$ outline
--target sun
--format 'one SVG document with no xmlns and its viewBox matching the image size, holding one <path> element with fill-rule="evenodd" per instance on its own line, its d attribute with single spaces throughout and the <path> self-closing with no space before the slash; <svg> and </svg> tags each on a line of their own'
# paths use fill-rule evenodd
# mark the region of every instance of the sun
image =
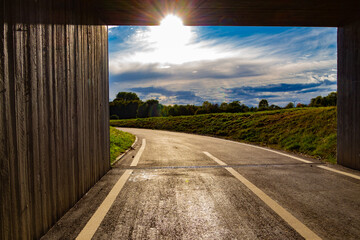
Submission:
<svg viewBox="0 0 360 240">
<path fill-rule="evenodd" d="M 191 27 L 184 26 L 182 20 L 178 16 L 174 15 L 168 15 L 160 22 L 160 26 L 158 26 L 151 28 L 150 38 L 153 43 L 157 45 L 158 48 L 165 49 L 169 50 L 177 48 L 182 48 L 190 42 L 191 38 Z"/>
<path fill-rule="evenodd" d="M 140 48 L 146 46 L 144 51 L 135 55 L 132 59 L 140 59 L 141 62 L 162 63 L 157 67 L 170 70 L 172 65 L 176 65 L 183 64 L 189 61 L 189 58 L 196 59 L 202 56 L 204 53 L 198 51 L 198 54 L 194 54 L 197 48 L 197 29 L 193 27 L 184 25 L 181 19 L 175 15 L 168 15 L 163 18 L 158 26 L 148 26 L 144 31 L 138 30 L 134 40 L 140 43 Z"/>
<path fill-rule="evenodd" d="M 171 31 L 176 30 L 182 30 L 184 27 L 182 20 L 178 16 L 174 15 L 168 15 L 163 19 L 162 19 L 160 23 L 160 27 L 165 30 Z"/>
</svg>

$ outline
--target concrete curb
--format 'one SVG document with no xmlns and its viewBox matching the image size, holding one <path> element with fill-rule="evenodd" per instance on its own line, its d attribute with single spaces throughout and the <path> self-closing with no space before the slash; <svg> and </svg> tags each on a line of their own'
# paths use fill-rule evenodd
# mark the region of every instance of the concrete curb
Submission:
<svg viewBox="0 0 360 240">
<path fill-rule="evenodd" d="M 130 150 L 134 149 L 134 145 L 136 144 L 138 140 L 137 136 L 135 136 L 135 140 L 134 142 L 129 149 L 128 149 L 123 153 L 117 157 L 113 163 L 110 165 L 113 166 L 127 154 Z"/>
</svg>

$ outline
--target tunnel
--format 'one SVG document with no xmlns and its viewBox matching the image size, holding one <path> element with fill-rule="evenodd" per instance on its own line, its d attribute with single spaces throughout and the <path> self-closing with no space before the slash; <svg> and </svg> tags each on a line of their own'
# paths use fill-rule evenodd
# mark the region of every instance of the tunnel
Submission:
<svg viewBox="0 0 360 240">
<path fill-rule="evenodd" d="M 45 233 L 110 169 L 109 156 L 109 127 L 108 46 L 107 25 L 138 25 L 142 26 L 157 25 L 166 14 L 176 14 L 182 18 L 185 25 L 194 26 L 279 26 L 338 27 L 338 71 L 337 136 L 337 163 L 346 167 L 360 170 L 360 1 L 350 0 L 307 0 L 299 1 L 265 0 L 114 0 L 90 1 L 80 0 L 2 0 L 0 16 L 3 22 L 0 33 L 0 142 L 1 204 L 0 215 L 1 219 L 0 239 L 28 239 L 39 238 Z"/>
</svg>

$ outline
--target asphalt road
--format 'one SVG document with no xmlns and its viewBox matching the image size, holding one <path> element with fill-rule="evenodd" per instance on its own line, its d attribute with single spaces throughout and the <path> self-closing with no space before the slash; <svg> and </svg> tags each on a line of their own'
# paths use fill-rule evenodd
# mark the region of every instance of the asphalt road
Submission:
<svg viewBox="0 0 360 240">
<path fill-rule="evenodd" d="M 327 166 L 319 161 L 285 153 L 220 139 L 188 134 L 141 129 L 121 129 L 136 135 L 138 139 L 133 149 L 123 158 L 42 238 L 45 239 L 223 239 L 360 239 L 360 173 L 337 166 Z"/>
</svg>

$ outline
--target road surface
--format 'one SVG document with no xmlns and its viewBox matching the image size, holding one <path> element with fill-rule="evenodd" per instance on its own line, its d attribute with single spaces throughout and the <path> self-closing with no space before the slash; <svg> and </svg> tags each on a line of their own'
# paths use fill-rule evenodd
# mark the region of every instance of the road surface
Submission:
<svg viewBox="0 0 360 240">
<path fill-rule="evenodd" d="M 141 129 L 120 129 L 137 135 L 137 141 L 133 149 L 123 158 L 42 238 L 45 239 L 209 239 L 360 239 L 360 173 L 336 166 L 326 165 L 316 160 L 235 142 L 210 137 L 179 133 Z"/>
</svg>

